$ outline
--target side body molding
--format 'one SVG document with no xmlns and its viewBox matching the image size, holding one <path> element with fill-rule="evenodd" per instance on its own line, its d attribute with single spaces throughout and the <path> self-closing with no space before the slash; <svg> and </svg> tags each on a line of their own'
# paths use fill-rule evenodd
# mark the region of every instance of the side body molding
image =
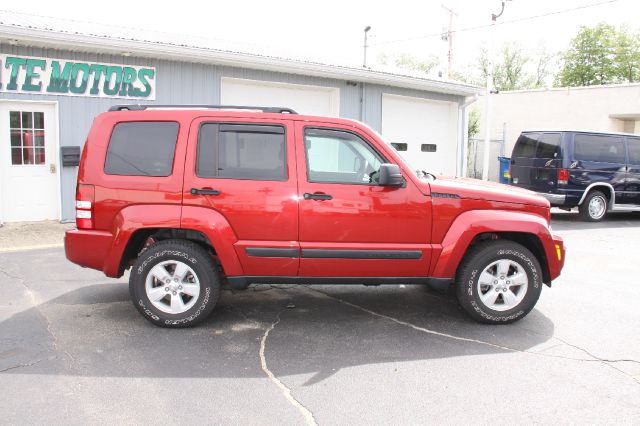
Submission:
<svg viewBox="0 0 640 426">
<path fill-rule="evenodd" d="M 437 278 L 454 278 L 457 268 L 472 240 L 479 234 L 495 232 L 514 232 L 532 234 L 538 237 L 548 259 L 555 257 L 553 240 L 545 218 L 538 215 L 528 213 L 499 210 L 473 210 L 462 213 L 454 220 L 442 242 L 439 256 L 437 248 L 434 251 L 433 268 L 430 275 Z"/>
</svg>

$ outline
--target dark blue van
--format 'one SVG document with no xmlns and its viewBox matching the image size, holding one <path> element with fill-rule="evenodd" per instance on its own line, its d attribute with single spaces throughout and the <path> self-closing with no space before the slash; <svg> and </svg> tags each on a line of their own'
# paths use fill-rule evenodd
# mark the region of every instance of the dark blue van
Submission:
<svg viewBox="0 0 640 426">
<path fill-rule="evenodd" d="M 608 211 L 640 211 L 640 135 L 575 131 L 526 131 L 520 135 L 514 147 L 510 162 L 510 184 L 535 191 L 549 200 L 552 205 L 568 210 L 578 206 L 581 218 L 588 221 L 600 221 Z"/>
</svg>

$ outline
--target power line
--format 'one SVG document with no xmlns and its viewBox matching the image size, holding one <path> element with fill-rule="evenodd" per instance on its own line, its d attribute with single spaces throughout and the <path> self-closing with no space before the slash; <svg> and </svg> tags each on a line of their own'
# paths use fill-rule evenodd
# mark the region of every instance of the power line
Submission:
<svg viewBox="0 0 640 426">
<path fill-rule="evenodd" d="M 556 11 L 552 12 L 504 21 L 495 24 L 498 25 L 503 25 L 525 21 L 572 12 L 579 10 L 595 7 L 618 2 L 622 0 L 608 0 L 595 3 Z M 384 41 L 370 45 L 372 46 L 376 46 L 399 43 L 424 39 L 434 37 L 441 37 L 442 32 L 441 32 L 395 40 Z M 452 33 L 458 33 L 472 31 L 489 27 L 492 25 L 490 23 L 476 26 L 453 30 Z"/>
</svg>

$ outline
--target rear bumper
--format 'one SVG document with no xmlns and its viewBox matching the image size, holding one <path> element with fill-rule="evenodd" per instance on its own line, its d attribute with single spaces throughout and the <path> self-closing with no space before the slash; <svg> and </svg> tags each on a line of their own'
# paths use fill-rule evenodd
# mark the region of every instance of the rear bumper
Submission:
<svg viewBox="0 0 640 426">
<path fill-rule="evenodd" d="M 566 200 L 566 196 L 565 194 L 561 194 L 545 193 L 538 192 L 537 194 L 543 197 L 549 201 L 552 206 L 560 206 L 565 204 Z"/>
<path fill-rule="evenodd" d="M 111 233 L 102 231 L 73 229 L 66 231 L 64 241 L 66 258 L 72 262 L 81 266 L 98 270 L 105 271 L 105 263 L 107 259 L 112 245 L 113 237 Z"/>
</svg>

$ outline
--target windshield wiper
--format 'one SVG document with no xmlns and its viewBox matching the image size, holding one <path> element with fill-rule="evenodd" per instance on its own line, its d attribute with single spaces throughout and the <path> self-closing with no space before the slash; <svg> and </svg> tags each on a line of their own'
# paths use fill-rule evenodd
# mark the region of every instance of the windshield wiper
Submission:
<svg viewBox="0 0 640 426">
<path fill-rule="evenodd" d="M 436 180 L 436 176 L 433 174 L 420 169 L 417 169 L 416 172 L 419 178 L 427 177 L 428 175 L 429 179 L 430 180 Z"/>
</svg>

